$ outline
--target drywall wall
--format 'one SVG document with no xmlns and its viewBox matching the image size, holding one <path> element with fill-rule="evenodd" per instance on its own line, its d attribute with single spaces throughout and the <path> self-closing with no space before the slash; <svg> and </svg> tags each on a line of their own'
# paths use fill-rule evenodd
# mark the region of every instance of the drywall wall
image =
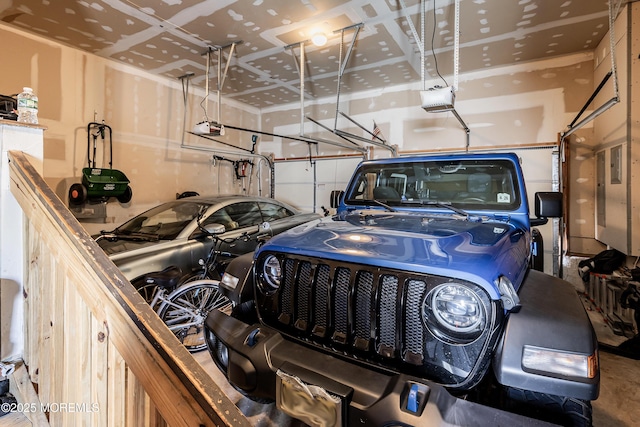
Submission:
<svg viewBox="0 0 640 427">
<path fill-rule="evenodd" d="M 597 169 L 598 175 L 598 189 L 596 201 L 596 235 L 598 240 L 629 255 L 640 256 L 640 208 L 640 196 L 637 191 L 640 184 L 640 175 L 637 170 L 640 154 L 637 143 L 640 135 L 640 110 L 638 103 L 640 92 L 640 58 L 638 54 L 640 47 L 640 5 L 636 3 L 629 3 L 617 19 L 614 29 L 615 35 L 615 52 L 620 88 L 619 94 L 620 102 L 595 119 L 595 148 L 596 156 L 601 156 L 602 160 Z M 604 39 L 596 50 L 596 76 L 603 75 L 611 66 L 611 49 Z M 601 95 L 597 101 L 605 100 L 607 95 Z"/>
<path fill-rule="evenodd" d="M 470 129 L 470 149 L 494 146 L 508 146 L 555 142 L 562 131 L 588 98 L 593 90 L 593 68 L 592 55 L 577 54 L 555 59 L 461 75 L 455 103 L 456 110 Z M 386 140 L 404 152 L 440 149 L 464 149 L 466 144 L 465 131 L 452 113 L 427 113 L 420 106 L 420 82 L 403 86 L 385 87 L 372 91 L 341 96 L 339 109 L 371 131 L 374 122 L 380 127 Z M 298 104 L 262 109 L 262 129 L 281 135 L 299 134 L 301 109 Z M 322 102 L 305 104 L 305 114 L 333 129 L 336 115 L 335 98 L 326 98 Z M 306 144 L 293 141 L 283 141 L 273 138 L 276 157 L 307 156 Z M 304 133 L 325 138 L 336 137 L 309 121 L 305 121 Z M 336 128 L 367 137 L 366 133 L 339 115 Z M 342 154 L 348 150 L 320 144 L 319 155 Z M 376 147 L 376 155 L 383 155 L 384 151 Z"/>
<path fill-rule="evenodd" d="M 104 122 L 112 128 L 113 168 L 122 171 L 130 181 L 134 196 L 130 203 L 121 204 L 113 199 L 106 205 L 106 218 L 85 219 L 83 223 L 90 232 L 108 229 L 160 202 L 175 198 L 176 193 L 190 190 L 205 194 L 247 193 L 269 195 L 270 173 L 264 173 L 264 183 L 253 178 L 251 188 L 236 177 L 232 162 L 213 162 L 214 148 L 222 151 L 218 155 L 233 160 L 243 159 L 244 155 L 228 155 L 227 151 L 237 151 L 228 145 L 251 150 L 251 133 L 231 131 L 217 138 L 228 146 L 186 133 L 182 130 L 191 131 L 194 124 L 206 118 L 216 119 L 218 113 L 215 96 L 205 97 L 204 90 L 190 88 L 185 102 L 182 81 L 160 77 L 4 26 L 0 24 L 0 56 L 11 59 L 11 71 L 4 74 L 0 82 L 0 93 L 10 95 L 20 92 L 23 86 L 32 86 L 39 99 L 39 122 L 47 128 L 44 134 L 44 177 L 65 202 L 70 184 L 82 180 L 82 168 L 88 166 L 88 145 L 93 150 L 94 139 L 86 132 L 89 122 Z M 245 128 L 259 128 L 259 110 L 232 102 L 220 108 L 221 121 Z M 109 136 L 97 138 L 95 160 L 98 167 L 109 167 Z"/>
<path fill-rule="evenodd" d="M 118 223 L 181 191 L 194 190 L 203 193 L 230 193 L 263 191 L 270 187 L 268 174 L 252 181 L 252 188 L 236 178 L 230 162 L 211 162 L 212 153 L 182 148 L 183 122 L 189 127 L 204 117 L 203 91 L 193 88 L 187 97 L 186 122 L 182 82 L 161 79 L 132 68 L 0 26 L 12 45 L 23 45 L 19 50 L 3 45 L 0 50 L 16 56 L 19 71 L 0 83 L 0 93 L 11 93 L 27 83 L 34 86 L 41 99 L 41 122 L 49 128 L 45 133 L 45 177 L 63 199 L 72 180 L 79 180 L 86 162 L 87 122 L 105 120 L 114 130 L 114 167 L 125 172 L 131 181 L 134 194 L 131 204 L 108 203 L 107 221 Z M 507 148 L 553 144 L 594 90 L 593 54 L 580 53 L 547 60 L 485 70 L 461 75 L 456 100 L 456 109 L 470 130 L 469 149 Z M 368 129 L 373 130 L 374 122 L 380 127 L 382 137 L 402 153 L 466 149 L 467 139 L 464 130 L 451 113 L 428 113 L 420 108 L 420 81 L 398 86 L 382 87 L 359 93 L 342 93 L 339 106 L 332 97 L 304 105 L 304 113 L 330 127 L 334 127 L 337 108 Z M 257 151 L 277 157 L 302 160 L 309 154 L 308 144 L 266 135 L 270 133 L 295 136 L 300 135 L 301 107 L 297 103 L 260 110 L 226 101 L 223 96 L 222 121 L 241 128 L 261 130 Z M 228 131 L 222 141 L 251 149 L 251 132 Z M 336 156 L 357 154 L 351 150 L 320 144 L 312 149 L 315 156 Z M 303 132 L 310 135 L 340 140 L 306 119 Z M 367 137 L 367 133 L 341 117 L 336 128 Z M 186 134 L 185 145 L 225 146 Z M 576 133 L 587 146 L 592 145 L 592 130 L 589 125 Z M 592 216 L 588 205 L 580 205 L 571 211 L 578 218 Z M 391 156 L 391 150 L 373 147 L 371 157 Z M 582 189 L 593 185 L 592 181 L 579 178 L 570 184 Z M 205 102 L 209 116 L 215 116 L 214 95 Z M 109 223 L 84 223 L 93 231 L 109 228 Z M 581 164 L 593 163 L 593 158 Z"/>
</svg>

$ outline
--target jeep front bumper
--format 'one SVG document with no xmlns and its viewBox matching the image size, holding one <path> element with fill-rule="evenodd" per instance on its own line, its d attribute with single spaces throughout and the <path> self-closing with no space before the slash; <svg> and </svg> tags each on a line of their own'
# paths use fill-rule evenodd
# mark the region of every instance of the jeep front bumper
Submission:
<svg viewBox="0 0 640 427">
<path fill-rule="evenodd" d="M 512 425 L 527 426 L 550 425 L 539 421 L 454 397 L 444 387 L 419 378 L 380 370 L 362 365 L 358 365 L 286 339 L 277 331 L 259 324 L 250 325 L 218 311 L 209 313 L 205 323 L 205 334 L 210 352 L 215 362 L 233 385 L 254 397 L 272 399 L 286 413 L 311 425 L 364 426 L 391 426 L 412 425 L 429 426 Z"/>
</svg>

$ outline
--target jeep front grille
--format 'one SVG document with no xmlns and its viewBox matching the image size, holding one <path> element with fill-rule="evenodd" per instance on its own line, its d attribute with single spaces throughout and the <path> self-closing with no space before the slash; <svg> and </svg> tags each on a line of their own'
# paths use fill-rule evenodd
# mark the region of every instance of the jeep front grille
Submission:
<svg viewBox="0 0 640 427">
<path fill-rule="evenodd" d="M 360 264 L 349 264 L 298 256 L 279 254 L 282 267 L 281 286 L 273 293 L 258 292 L 258 307 L 262 321 L 285 334 L 347 357 L 353 357 L 395 369 L 412 372 L 430 370 L 435 378 L 446 384 L 461 384 L 484 357 L 487 362 L 495 337 L 496 311 L 488 295 L 477 286 L 463 281 L 481 295 L 488 318 L 486 331 L 474 342 L 455 344 L 445 342 L 434 335 L 424 321 L 422 312 L 425 295 L 440 284 L 451 282 L 451 278 L 412 272 L 386 269 Z M 261 271 L 262 255 L 257 262 L 257 271 Z M 255 280 L 262 280 L 259 274 Z"/>
</svg>

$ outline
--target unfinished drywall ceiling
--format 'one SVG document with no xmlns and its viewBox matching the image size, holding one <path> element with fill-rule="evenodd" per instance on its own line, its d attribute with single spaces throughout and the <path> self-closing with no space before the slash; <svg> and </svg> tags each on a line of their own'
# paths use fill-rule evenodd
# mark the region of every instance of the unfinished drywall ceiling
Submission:
<svg viewBox="0 0 640 427">
<path fill-rule="evenodd" d="M 307 62 L 305 92 L 306 100 L 336 95 L 341 38 L 338 30 L 360 23 L 364 24 L 342 80 L 341 92 L 348 93 L 421 81 L 420 53 L 407 20 L 408 15 L 420 32 L 420 0 L 406 0 L 404 10 L 398 0 L 121 0 L 14 0 L 0 3 L 0 19 L 8 24 L 95 54 L 132 65 L 153 73 L 174 78 L 193 72 L 192 84 L 205 87 L 205 52 L 211 47 L 219 47 L 241 41 L 235 51 L 222 92 L 223 96 L 259 108 L 300 101 L 300 82 L 295 60 L 286 46 L 308 40 L 314 31 L 323 31 L 330 37 L 327 45 L 321 48 L 305 42 Z M 461 0 L 460 29 L 460 72 L 465 72 L 574 53 L 593 50 L 608 30 L 607 0 Z M 425 37 L 426 80 L 452 77 L 454 0 L 426 1 Z M 344 47 L 350 43 L 353 32 L 344 31 Z M 215 61 L 210 83 L 215 89 Z"/>
</svg>

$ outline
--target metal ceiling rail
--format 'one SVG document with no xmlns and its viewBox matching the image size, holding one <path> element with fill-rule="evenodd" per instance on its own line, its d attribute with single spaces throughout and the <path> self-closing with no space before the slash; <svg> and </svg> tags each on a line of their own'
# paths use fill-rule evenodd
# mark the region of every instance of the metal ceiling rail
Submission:
<svg viewBox="0 0 640 427">
<path fill-rule="evenodd" d="M 297 59 L 293 47 L 300 46 L 300 60 L 295 63 L 300 76 L 301 87 L 300 91 L 301 97 L 301 110 L 300 133 L 298 137 L 283 135 L 228 125 L 224 125 L 225 128 L 254 133 L 295 141 L 318 145 L 320 143 L 331 145 L 365 154 L 369 152 L 367 148 L 363 147 L 352 141 L 348 137 L 357 138 L 374 145 L 378 145 L 391 150 L 396 155 L 395 148 L 377 142 L 373 140 L 370 141 L 358 136 L 334 130 L 332 132 L 349 143 L 347 144 L 322 138 L 309 136 L 304 133 L 304 119 L 308 119 L 329 131 L 329 128 L 304 115 L 304 82 L 305 78 L 304 74 L 305 54 L 304 45 L 306 41 L 285 46 L 285 49 L 290 49 L 293 57 Z M 205 97 L 201 103 L 205 102 L 204 109 L 206 120 L 209 121 L 206 103 L 210 90 L 209 83 L 209 77 L 213 50 L 218 52 L 217 76 L 217 115 L 215 124 L 222 127 L 220 110 L 222 102 L 221 94 L 235 47 L 243 41 L 236 41 L 224 46 L 216 47 L 209 47 L 205 53 L 207 57 Z M 197 134 L 193 132 L 186 132 L 184 128 L 186 121 L 189 81 L 194 73 L 188 73 L 178 78 L 182 81 L 184 107 L 183 130 L 181 147 L 203 151 L 219 151 L 211 147 L 187 145 L 184 142 L 184 134 L 188 133 L 241 150 L 245 149 L 220 141 L 208 135 Z M 224 70 L 222 70 L 223 52 L 228 47 L 229 51 Z M 359 28 L 364 24 L 358 24 L 338 31 L 343 31 L 350 28 Z M 358 125 L 373 136 L 384 142 L 381 138 Z M 339 73 L 345 72 L 343 64 Z M 352 46 L 355 41 L 355 37 Z"/>
<path fill-rule="evenodd" d="M 309 116 L 305 116 L 306 119 L 317 125 L 330 132 L 333 132 L 333 130 L 314 119 Z M 356 143 L 345 137 L 338 135 L 339 136 L 359 149 L 363 147 L 360 146 Z"/>
<path fill-rule="evenodd" d="M 305 111 L 304 99 L 305 93 L 305 68 L 304 66 L 306 61 L 305 56 L 305 50 L 304 46 L 306 41 L 292 44 L 285 46 L 285 49 L 291 50 L 291 54 L 295 61 L 296 66 L 300 79 L 300 137 L 310 142 L 322 143 L 337 146 L 345 149 L 352 150 L 362 153 L 367 153 L 367 149 L 358 145 L 351 141 L 347 140 L 350 144 L 348 145 L 335 141 L 313 137 L 306 135 L 304 131 L 304 123 L 305 117 L 316 124 L 320 124 L 318 122 L 306 116 Z M 300 50 L 299 60 L 293 49 L 298 46 Z M 327 126 L 319 125 L 322 127 L 328 130 Z"/>
<path fill-rule="evenodd" d="M 210 91 L 209 87 L 210 73 L 210 68 L 212 57 L 212 53 L 215 49 L 217 53 L 218 62 L 217 63 L 217 79 L 216 83 L 217 105 L 217 112 L 216 123 L 221 125 L 221 94 L 228 71 L 230 63 L 234 53 L 236 45 L 244 43 L 242 41 L 235 41 L 223 46 L 215 47 L 209 47 L 206 52 L 207 60 L 205 90 L 206 94 L 205 99 L 206 100 Z M 224 71 L 222 71 L 223 51 L 228 48 L 229 52 L 226 61 Z M 206 103 L 204 108 L 205 112 L 205 115 L 208 121 L 207 108 L 206 110 Z"/>
<path fill-rule="evenodd" d="M 367 129 L 352 118 L 339 110 L 342 78 L 356 42 L 359 33 L 364 24 L 360 23 L 353 25 L 334 31 L 334 34 L 339 33 L 341 34 L 339 57 L 339 65 L 336 95 L 336 111 L 334 121 L 334 126 L 333 133 L 347 140 L 354 139 L 365 143 L 384 148 L 390 151 L 394 157 L 398 155 L 396 148 L 387 144 L 385 140 Z M 372 136 L 369 139 L 344 131 L 338 129 L 338 122 L 339 114 Z M 354 34 L 346 53 L 343 56 L 344 40 L 344 36 L 346 30 L 354 30 Z"/>
<path fill-rule="evenodd" d="M 347 57 L 350 55 L 356 40 L 356 36 L 363 24 L 358 23 L 333 32 L 336 33 L 340 32 L 342 36 L 340 47 L 340 57 L 338 75 L 337 100 L 336 105 L 336 115 L 334 129 L 331 129 L 327 126 L 305 114 L 305 71 L 306 55 L 304 46 L 307 40 L 285 46 L 285 50 L 290 50 L 300 77 L 300 137 L 307 138 L 322 143 L 332 145 L 366 154 L 369 150 L 356 143 L 351 139 L 356 139 L 365 143 L 382 147 L 391 151 L 395 157 L 397 154 L 396 149 L 386 144 L 384 140 L 354 121 L 354 120 L 343 114 L 346 118 L 355 123 L 362 129 L 372 135 L 371 140 L 346 132 L 337 129 L 337 116 L 339 112 L 339 98 L 341 82 L 341 78 L 344 73 L 347 61 L 342 59 L 343 53 L 342 53 L 344 41 L 344 31 L 351 29 L 355 29 L 356 33 L 349 47 Z M 304 120 L 306 119 L 319 126 L 323 129 L 332 133 L 348 143 L 348 145 L 340 142 L 306 135 L 304 131 Z M 300 52 L 299 58 L 295 55 L 294 48 L 299 46 Z M 377 139 L 382 142 L 376 142 Z"/>
<path fill-rule="evenodd" d="M 341 36 L 339 54 L 339 65 L 336 94 L 336 109 L 334 126 L 334 130 L 337 129 L 337 125 L 339 112 L 339 104 L 341 89 L 341 80 L 349 60 L 359 32 L 363 25 L 362 23 L 350 26 L 333 32 L 335 33 L 340 32 Z M 349 29 L 354 29 L 354 34 L 348 49 L 343 59 L 344 37 L 344 32 Z"/>
<path fill-rule="evenodd" d="M 224 154 L 258 159 L 258 173 L 260 174 L 262 161 L 266 162 L 270 171 L 270 197 L 274 197 L 275 191 L 274 187 L 275 183 L 274 177 L 275 177 L 274 165 L 270 158 L 264 155 L 254 153 L 253 151 L 224 142 L 207 135 L 201 135 L 190 132 L 189 133 L 227 146 L 237 150 L 233 151 L 224 149 L 194 145 L 189 145 L 184 142 L 185 129 L 189 84 L 190 80 L 195 74 L 190 72 L 178 77 L 182 84 L 184 109 L 183 116 L 183 128 L 181 144 L 181 148 L 212 153 L 220 153 Z M 209 48 L 207 52 L 206 85 L 206 94 L 203 102 L 206 102 L 209 92 L 209 72 L 212 50 L 218 50 L 218 56 L 217 107 L 217 120 L 220 125 L 220 119 L 221 93 L 228 70 L 230 61 L 236 45 L 243 42 L 239 41 L 217 48 Z M 230 49 L 225 68 L 223 73 L 221 68 L 222 58 L 222 50 L 229 47 Z M 226 126 L 229 128 L 247 131 L 254 133 L 264 133 L 246 129 L 242 129 L 231 126 Z M 258 180 L 259 194 L 262 195 L 262 183 L 260 179 Z M 207 113 L 205 103 L 205 116 Z"/>
<path fill-rule="evenodd" d="M 183 129 L 182 136 L 181 145 L 184 145 L 184 129 L 186 121 L 187 113 L 188 96 L 190 80 L 194 75 L 194 72 L 189 72 L 177 78 L 181 81 L 182 86 L 183 102 L 184 107 L 183 110 Z"/>
<path fill-rule="evenodd" d="M 238 41 L 219 47 L 209 47 L 203 55 L 207 56 L 206 76 L 205 95 L 203 102 L 207 100 L 210 89 L 209 85 L 210 77 L 210 67 L 212 58 L 211 55 L 213 51 L 218 51 L 217 78 L 216 90 L 217 92 L 217 124 L 221 124 L 221 117 L 220 110 L 222 103 L 221 94 L 228 71 L 231 59 L 235 50 L 235 46 L 242 43 L 242 41 Z M 213 148 L 198 146 L 192 146 L 184 144 L 184 134 L 187 133 L 194 135 L 235 148 L 239 150 L 250 151 L 246 149 L 232 145 L 216 139 L 208 135 L 203 135 L 185 131 L 184 126 L 186 122 L 186 115 L 188 99 L 189 81 L 195 75 L 191 72 L 177 78 L 182 82 L 184 108 L 182 148 L 191 148 L 203 151 L 219 151 Z M 318 143 L 311 140 L 281 135 L 249 129 L 226 125 L 226 129 L 232 129 L 247 132 L 255 133 L 272 136 L 309 143 Z M 224 70 L 222 70 L 222 51 L 229 48 L 229 54 L 227 58 Z M 205 103 L 205 115 L 208 116 Z"/>
<path fill-rule="evenodd" d="M 610 47 L 611 69 L 605 76 L 599 85 L 572 122 L 568 125 L 567 130 L 561 133 L 561 142 L 566 138 L 585 125 L 590 122 L 616 104 L 620 102 L 618 80 L 615 53 L 615 41 L 614 26 L 615 20 L 624 1 L 620 0 L 615 8 L 612 0 L 607 3 L 609 3 L 609 39 Z M 576 122 L 595 98 L 600 91 L 611 76 L 613 76 L 614 96 L 604 103 L 590 114 L 579 122 Z"/>
<path fill-rule="evenodd" d="M 269 136 L 282 138 L 284 139 L 312 144 L 324 143 L 336 145 L 344 148 L 357 149 L 354 147 L 346 146 L 337 142 L 307 136 L 303 134 L 298 137 L 282 135 L 274 133 L 254 130 L 248 129 L 227 125 L 226 127 L 229 129 L 251 132 Z"/>
<path fill-rule="evenodd" d="M 254 154 L 254 151 L 252 150 L 240 147 L 234 145 L 217 139 L 212 137 L 213 136 L 199 134 L 192 132 L 187 132 L 187 133 L 207 139 L 238 150 L 249 153 Z"/>
</svg>

